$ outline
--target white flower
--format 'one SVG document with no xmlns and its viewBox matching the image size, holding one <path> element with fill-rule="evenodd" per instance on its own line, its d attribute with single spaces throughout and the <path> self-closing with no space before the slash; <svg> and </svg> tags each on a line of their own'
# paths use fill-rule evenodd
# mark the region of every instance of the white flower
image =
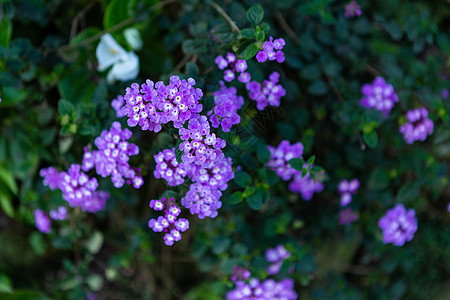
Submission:
<svg viewBox="0 0 450 300">
<path fill-rule="evenodd" d="M 125 81 L 136 78 L 139 72 L 139 57 L 133 52 L 127 52 L 119 45 L 109 33 L 102 36 L 99 44 L 96 50 L 96 55 L 98 62 L 98 70 L 103 71 L 112 66 L 112 67 L 107 76 L 107 81 L 111 83 L 116 80 Z"/>
<path fill-rule="evenodd" d="M 139 50 L 142 48 L 143 44 L 143 42 L 139 31 L 135 28 L 128 28 L 126 29 L 125 29 L 123 34 L 127 42 L 133 50 Z"/>
</svg>

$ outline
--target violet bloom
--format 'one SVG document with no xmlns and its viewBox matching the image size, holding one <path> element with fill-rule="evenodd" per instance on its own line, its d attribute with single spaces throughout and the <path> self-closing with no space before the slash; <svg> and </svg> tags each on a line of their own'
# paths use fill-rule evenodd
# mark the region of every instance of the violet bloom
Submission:
<svg viewBox="0 0 450 300">
<path fill-rule="evenodd" d="M 212 111 L 208 112 L 209 119 L 212 127 L 216 128 L 221 127 L 224 132 L 229 132 L 232 126 L 240 123 L 240 117 L 237 111 L 244 105 L 244 100 L 242 96 L 238 96 L 236 88 L 232 87 L 227 88 L 221 80 L 221 88 L 217 91 L 213 93 L 215 105 Z"/>
<path fill-rule="evenodd" d="M 238 266 L 234 266 L 233 269 L 231 279 L 234 282 L 240 281 L 244 281 L 250 278 L 251 274 L 250 271 L 242 267 Z"/>
<path fill-rule="evenodd" d="M 193 115 L 201 112 L 202 106 L 199 101 L 203 95 L 201 89 L 192 87 L 197 83 L 193 78 L 180 80 L 179 76 L 171 76 L 169 84 L 165 85 L 162 81 L 155 82 L 148 80 L 140 86 L 136 83 L 132 83 L 131 88 L 126 88 L 125 100 L 125 104 L 121 111 L 128 117 L 127 124 L 131 127 L 139 125 L 142 130 L 149 130 L 155 132 L 160 132 L 162 124 L 173 122 L 174 127 L 179 128 Z"/>
<path fill-rule="evenodd" d="M 360 184 L 357 178 L 355 178 L 350 181 L 345 180 L 345 179 L 340 182 L 338 186 L 338 190 L 341 195 L 341 206 L 344 207 L 351 203 L 352 199 L 352 195 L 356 194 L 357 191 L 360 185 Z"/>
<path fill-rule="evenodd" d="M 404 244 L 412 239 L 418 227 L 417 224 L 417 219 L 415 216 L 415 211 L 412 209 L 406 210 L 403 204 L 397 204 L 394 208 L 387 211 L 386 215 L 381 218 L 378 223 L 379 228 L 383 231 L 383 243 L 386 244 L 391 243 L 396 246 L 403 246 Z"/>
<path fill-rule="evenodd" d="M 428 110 L 424 107 L 408 111 L 406 117 L 408 122 L 404 124 L 400 127 L 400 132 L 402 133 L 405 140 L 408 144 L 412 144 L 416 141 L 424 141 L 427 137 L 433 133 L 433 127 L 434 125 L 432 120 L 428 118 Z"/>
<path fill-rule="evenodd" d="M 120 122 L 114 121 L 109 131 L 104 130 L 99 137 L 95 138 L 95 145 L 99 149 L 91 152 L 86 150 L 83 157 L 82 166 L 83 171 L 88 171 L 95 167 L 96 173 L 103 177 L 111 176 L 111 181 L 116 188 L 123 187 L 126 178 L 129 184 L 133 183 L 134 188 L 140 188 L 143 183 L 142 177 L 136 169 L 131 168 L 128 162 L 130 157 L 139 154 L 139 148 L 137 145 L 128 142 L 132 134 L 129 129 L 122 129 Z"/>
<path fill-rule="evenodd" d="M 291 256 L 290 252 L 286 250 L 284 246 L 283 245 L 279 245 L 275 248 L 271 248 L 267 249 L 265 253 L 265 257 L 267 262 L 271 263 L 267 270 L 268 274 L 270 275 L 274 275 L 278 273 L 280 271 L 283 261 Z"/>
<path fill-rule="evenodd" d="M 155 232 L 166 232 L 163 238 L 166 245 L 171 246 L 177 241 L 181 240 L 181 233 L 186 231 L 189 227 L 189 221 L 184 218 L 179 218 L 181 210 L 176 204 L 174 198 L 168 199 L 164 198 L 161 200 L 151 200 L 149 206 L 157 211 L 161 211 L 165 215 L 160 216 L 156 219 L 149 219 L 148 226 Z"/>
<path fill-rule="evenodd" d="M 188 172 L 191 168 L 190 164 L 183 163 L 179 164 L 177 161 L 175 154 L 175 148 L 170 149 L 166 149 L 154 156 L 156 164 L 156 168 L 154 172 L 154 175 L 157 179 L 161 178 L 165 179 L 170 186 L 176 186 L 181 184 L 185 182 L 185 178 L 188 174 Z"/>
<path fill-rule="evenodd" d="M 356 213 L 350 208 L 345 208 L 339 212 L 339 224 L 342 225 L 348 225 L 358 219 L 359 215 L 356 211 Z"/>
<path fill-rule="evenodd" d="M 373 84 L 364 84 L 361 89 L 364 96 L 360 101 L 360 104 L 365 107 L 370 109 L 373 108 L 382 112 L 386 118 L 389 114 L 395 103 L 399 101 L 398 97 L 394 90 L 393 86 L 387 83 L 383 77 L 376 77 Z"/>
<path fill-rule="evenodd" d="M 252 78 L 248 72 L 245 72 L 247 68 L 247 64 L 245 60 L 241 59 L 237 59 L 233 53 L 227 53 L 226 58 L 220 55 L 216 57 L 215 62 L 220 70 L 224 70 L 225 68 L 223 80 L 227 82 L 230 82 L 234 80 L 236 76 L 234 72 L 239 73 L 238 80 L 243 83 L 247 83 Z"/>
<path fill-rule="evenodd" d="M 188 124 L 188 128 L 181 127 L 179 130 L 180 139 L 184 141 L 179 146 L 179 150 L 184 152 L 181 158 L 184 163 L 193 164 L 206 168 L 211 168 L 215 162 L 223 158 L 224 156 L 222 149 L 226 146 L 226 142 L 222 139 L 218 137 L 213 133 L 210 132 L 210 125 L 206 116 L 202 115 L 197 118 L 191 118 Z"/>
<path fill-rule="evenodd" d="M 55 167 L 48 167 L 50 168 L 45 168 L 40 170 L 40 176 L 43 177 L 43 182 L 44 186 L 47 186 L 52 190 L 59 188 L 60 178 L 60 174 Z"/>
<path fill-rule="evenodd" d="M 256 81 L 253 81 L 246 84 L 246 88 L 248 91 L 250 99 L 251 99 L 257 102 L 257 110 L 264 110 L 268 105 L 278 107 L 280 104 L 280 98 L 286 95 L 286 90 L 279 84 L 278 84 L 280 76 L 278 72 L 274 72 L 269 76 L 269 80 L 264 80 L 262 84 Z"/>
<path fill-rule="evenodd" d="M 360 16 L 361 15 L 361 11 L 360 7 L 355 0 L 351 0 L 345 7 L 345 17 L 348 18 L 352 18 L 356 16 Z"/>
<path fill-rule="evenodd" d="M 226 298 L 228 300 L 249 300 L 253 299 L 264 300 L 276 300 L 274 299 L 293 300 L 298 299 L 298 296 L 294 290 L 294 280 L 286 278 L 278 282 L 272 279 L 267 279 L 261 282 L 257 279 L 251 278 L 248 284 L 243 281 L 236 282 L 236 288 L 233 290 L 227 293 Z"/>
<path fill-rule="evenodd" d="M 320 182 L 316 182 L 310 177 L 309 172 L 302 178 L 302 171 L 297 171 L 294 175 L 293 180 L 289 184 L 289 189 L 291 192 L 300 194 L 303 199 L 304 200 L 308 201 L 312 199 L 314 193 L 317 193 L 323 191 L 324 185 Z"/>
<path fill-rule="evenodd" d="M 269 41 L 265 41 L 263 45 L 263 49 L 258 52 L 256 56 L 257 61 L 261 63 L 266 62 L 264 61 L 268 60 L 272 61 L 275 60 L 279 63 L 283 63 L 285 59 L 283 51 L 280 50 L 285 46 L 285 42 L 283 38 L 278 38 L 280 39 L 273 40 L 273 39 L 272 35 L 269 39 Z"/>
<path fill-rule="evenodd" d="M 51 221 L 49 217 L 43 211 L 39 209 L 38 209 L 34 211 L 35 226 L 36 224 L 37 229 L 43 233 L 48 234 L 51 232 Z"/>
<path fill-rule="evenodd" d="M 125 100 L 123 96 L 122 95 L 118 95 L 117 98 L 116 98 L 111 101 L 111 105 L 112 107 L 116 112 L 116 117 L 119 118 L 120 118 L 126 115 L 123 110 L 125 102 Z"/>
<path fill-rule="evenodd" d="M 447 89 L 442 89 L 441 94 L 441 96 L 443 100 L 447 100 L 449 97 L 449 90 Z"/>
<path fill-rule="evenodd" d="M 228 185 L 227 183 L 234 178 L 234 173 L 232 169 L 232 162 L 231 158 L 222 157 L 224 158 L 217 160 L 211 168 L 206 168 L 200 167 L 192 168 L 189 176 L 193 183 L 199 183 L 204 186 L 207 186 L 212 189 L 217 189 L 223 191 L 227 189 Z"/>
<path fill-rule="evenodd" d="M 220 190 L 212 188 L 208 185 L 203 185 L 199 183 L 194 183 L 190 185 L 190 189 L 186 194 L 181 200 L 181 204 L 186 208 L 190 210 L 191 214 L 196 214 L 200 220 L 206 217 L 215 218 L 218 214 L 217 210 L 222 206 L 222 202 L 220 200 L 222 194 Z"/>
<path fill-rule="evenodd" d="M 50 210 L 49 214 L 52 219 L 55 220 L 65 220 L 67 217 L 67 208 L 63 206 L 59 206 L 58 208 L 54 210 Z"/>
<path fill-rule="evenodd" d="M 289 161 L 294 158 L 302 158 L 303 150 L 304 148 L 302 143 L 298 142 L 294 144 L 290 145 L 289 141 L 283 139 L 277 148 L 271 146 L 267 146 L 271 153 L 271 157 L 266 166 L 277 173 L 285 182 L 291 179 L 293 175 L 299 172 L 290 166 Z"/>
</svg>

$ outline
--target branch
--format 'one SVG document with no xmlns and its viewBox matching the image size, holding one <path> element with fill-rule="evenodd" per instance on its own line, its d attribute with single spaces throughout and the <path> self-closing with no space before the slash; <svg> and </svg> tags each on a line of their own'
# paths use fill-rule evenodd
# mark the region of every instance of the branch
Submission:
<svg viewBox="0 0 450 300">
<path fill-rule="evenodd" d="M 275 16 L 279 22 L 284 31 L 285 31 L 292 40 L 298 44 L 302 44 L 300 40 L 293 30 L 288 24 L 284 17 L 282 16 L 281 12 L 277 10 L 276 12 L 275 10 Z"/>
<path fill-rule="evenodd" d="M 230 17 L 220 6 L 215 3 L 216 2 L 211 1 L 211 6 L 213 6 L 219 14 L 221 14 L 227 21 L 230 25 L 232 29 L 232 31 L 234 31 L 240 34 L 240 30 L 239 29 Z"/>
</svg>

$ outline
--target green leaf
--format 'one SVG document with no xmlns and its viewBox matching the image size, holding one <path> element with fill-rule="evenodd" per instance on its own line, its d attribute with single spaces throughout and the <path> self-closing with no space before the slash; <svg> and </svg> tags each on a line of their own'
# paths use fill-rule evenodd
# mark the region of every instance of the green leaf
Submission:
<svg viewBox="0 0 450 300">
<path fill-rule="evenodd" d="M 308 166 L 311 166 L 315 161 L 315 156 L 313 156 L 309 158 L 307 162 Z"/>
<path fill-rule="evenodd" d="M 90 288 L 94 291 L 98 291 L 102 288 L 103 284 L 103 277 L 97 274 L 92 274 L 87 277 L 86 282 Z"/>
<path fill-rule="evenodd" d="M 256 25 L 260 23 L 263 19 L 264 15 L 264 11 L 263 7 L 259 4 L 255 4 L 251 6 L 247 12 L 247 19 L 251 24 Z"/>
<path fill-rule="evenodd" d="M 303 170 L 303 167 L 304 163 L 303 159 L 299 158 L 294 158 L 289 161 L 290 166 L 296 170 L 299 171 Z"/>
<path fill-rule="evenodd" d="M 259 143 L 257 147 L 257 157 L 259 161 L 263 164 L 265 164 L 269 161 L 271 154 L 269 150 L 265 144 L 263 143 Z"/>
<path fill-rule="evenodd" d="M 92 254 L 97 254 L 100 250 L 103 244 L 104 238 L 103 239 L 103 234 L 99 231 L 95 231 L 91 237 L 86 241 L 85 245 L 87 250 Z"/>
<path fill-rule="evenodd" d="M 0 194 L 0 205 L 2 209 L 6 215 L 12 218 L 14 217 L 14 210 L 11 201 L 10 197 L 1 193 Z"/>
<path fill-rule="evenodd" d="M 270 25 L 269 25 L 266 23 L 265 23 L 261 25 L 261 30 L 265 32 L 265 34 L 269 34 L 268 33 L 270 30 Z"/>
<path fill-rule="evenodd" d="M 4 47 L 5 49 L 8 45 L 11 37 L 12 31 L 12 25 L 10 20 L 4 17 L 2 18 L 0 18 L 0 46 Z"/>
<path fill-rule="evenodd" d="M 212 248 L 213 253 L 217 255 L 224 253 L 228 249 L 231 244 L 231 239 L 229 238 L 224 238 L 222 235 L 214 240 Z"/>
<path fill-rule="evenodd" d="M 187 54 L 201 54 L 206 52 L 207 50 L 206 46 L 204 44 L 201 40 L 195 39 L 197 40 L 185 40 L 182 45 L 182 47 L 183 51 Z"/>
<path fill-rule="evenodd" d="M 369 147 L 373 149 L 374 148 L 378 145 L 378 136 L 376 132 L 377 131 L 372 131 L 368 133 L 363 133 L 363 139 L 367 145 Z"/>
<path fill-rule="evenodd" d="M 229 204 L 233 205 L 236 204 L 241 203 L 243 200 L 244 199 L 243 194 L 242 192 L 236 192 L 234 193 L 228 197 L 226 202 Z"/>
<path fill-rule="evenodd" d="M 325 82 L 321 81 L 316 81 L 308 87 L 308 92 L 312 95 L 318 96 L 322 96 L 326 94 L 328 92 L 328 88 Z"/>
<path fill-rule="evenodd" d="M 260 31 L 259 33 L 258 31 L 257 37 L 257 41 L 258 41 L 260 42 L 265 40 L 265 33 L 264 31 Z"/>
<path fill-rule="evenodd" d="M 133 2 L 126 0 L 112 0 L 106 8 L 105 13 L 103 19 L 103 23 L 104 29 L 108 29 L 122 22 L 130 17 L 132 12 L 129 9 L 129 2 Z"/>
<path fill-rule="evenodd" d="M 73 104 L 70 102 L 64 99 L 60 99 L 58 103 L 58 111 L 60 114 L 61 115 L 71 115 L 75 112 L 75 108 Z"/>
<path fill-rule="evenodd" d="M 275 171 L 267 169 L 264 170 L 265 174 L 266 181 L 269 186 L 272 186 L 279 182 L 279 177 Z"/>
<path fill-rule="evenodd" d="M 188 62 L 186 65 L 186 71 L 188 75 L 193 76 L 198 76 L 199 74 L 199 69 L 197 65 L 193 62 Z"/>
<path fill-rule="evenodd" d="M 249 45 L 248 45 L 246 49 L 244 50 L 243 57 L 246 60 L 248 60 L 252 58 L 257 54 L 259 50 L 256 45 L 257 44 L 253 43 Z"/>
<path fill-rule="evenodd" d="M 9 106 L 14 106 L 27 99 L 27 94 L 25 89 L 21 89 L 5 86 L 3 89 L 1 97 L 2 99 L 1 105 L 4 107 Z"/>
<path fill-rule="evenodd" d="M 255 193 L 251 195 L 247 198 L 247 202 L 250 207 L 255 210 L 258 210 L 262 208 L 264 197 L 264 192 L 262 189 L 258 189 Z"/>
<path fill-rule="evenodd" d="M 5 169 L 0 167 L 0 179 L 8 188 L 14 195 L 17 195 L 18 191 L 18 187 L 16 182 L 14 178 L 12 173 Z"/>
<path fill-rule="evenodd" d="M 241 32 L 240 31 L 242 37 L 248 39 L 253 39 L 255 36 L 255 30 L 252 28 L 244 28 L 246 29 L 242 29 Z"/>
<path fill-rule="evenodd" d="M 29 242 L 33 250 L 36 255 L 41 256 L 45 254 L 46 250 L 46 245 L 44 241 L 43 234 L 42 234 L 38 232 L 34 232 L 30 235 L 29 240 Z"/>
<path fill-rule="evenodd" d="M 403 203 L 407 201 L 412 200 L 418 197 L 420 190 L 421 184 L 416 181 L 412 182 L 408 182 L 403 185 L 399 190 L 396 197 L 396 202 Z"/>
<path fill-rule="evenodd" d="M 179 164 L 183 162 L 182 159 L 182 155 L 183 157 L 184 152 L 179 149 L 179 144 L 180 146 L 181 142 L 180 140 L 179 143 L 178 141 L 175 147 L 175 153 L 176 159 Z"/>
<path fill-rule="evenodd" d="M 256 190 L 256 188 L 252 186 L 250 186 L 246 188 L 243 194 L 244 199 L 245 198 L 249 197 L 249 196 L 254 194 Z"/>
<path fill-rule="evenodd" d="M 242 171 L 238 171 L 240 172 L 236 172 L 235 175 L 234 181 L 241 187 L 245 187 L 249 186 L 252 181 L 252 179 L 250 175 Z"/>
<path fill-rule="evenodd" d="M 11 280 L 5 275 L 4 274 L 0 274 L 0 292 L 3 293 L 12 293 L 13 291 Z"/>
<path fill-rule="evenodd" d="M 374 191 L 379 191 L 385 189 L 389 184 L 389 174 L 385 169 L 381 168 L 376 168 L 372 173 L 369 178 L 368 185 L 368 189 Z"/>
</svg>

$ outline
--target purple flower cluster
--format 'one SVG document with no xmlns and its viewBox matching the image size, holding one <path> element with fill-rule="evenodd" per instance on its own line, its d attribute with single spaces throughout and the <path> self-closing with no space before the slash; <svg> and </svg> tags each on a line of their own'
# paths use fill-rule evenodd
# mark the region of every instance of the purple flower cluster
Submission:
<svg viewBox="0 0 450 300">
<path fill-rule="evenodd" d="M 356 194 L 357 191 L 360 185 L 359 181 L 356 177 L 350 181 L 345 180 L 345 179 L 340 182 L 338 186 L 338 190 L 341 196 L 340 203 L 341 201 L 341 206 L 344 207 L 351 203 L 352 199 L 352 195 Z"/>
<path fill-rule="evenodd" d="M 427 137 L 433 133 L 433 129 L 434 125 L 432 120 L 428 118 L 428 111 L 425 107 L 421 107 L 413 110 L 408 111 L 406 117 L 408 122 L 404 124 L 400 127 L 400 132 L 402 133 L 405 140 L 408 144 L 412 144 L 416 141 L 424 141 Z"/>
<path fill-rule="evenodd" d="M 284 246 L 283 245 L 279 245 L 275 248 L 270 248 L 266 250 L 265 255 L 266 260 L 272 264 L 268 267 L 267 271 L 269 275 L 274 275 L 278 273 L 280 271 L 283 261 L 291 256 L 290 252 L 286 250 Z"/>
<path fill-rule="evenodd" d="M 139 188 L 142 186 L 143 182 L 141 175 L 128 165 L 129 157 L 139 153 L 139 148 L 134 144 L 126 141 L 132 136 L 131 130 L 121 128 L 121 124 L 118 122 L 113 122 L 110 131 L 104 130 L 99 137 L 95 138 L 95 144 L 98 149 L 92 152 L 86 150 L 82 162 L 82 168 L 84 171 L 88 171 L 95 167 L 96 173 L 103 177 L 111 176 L 111 180 L 116 188 L 121 188 L 124 184 L 126 178 L 129 185 L 132 181 L 134 188 Z"/>
<path fill-rule="evenodd" d="M 49 214 L 52 219 L 55 220 L 62 221 L 60 220 L 65 220 L 67 217 L 67 208 L 63 206 L 59 206 L 58 208 L 54 210 L 50 210 Z"/>
<path fill-rule="evenodd" d="M 271 158 L 265 165 L 274 171 L 285 181 L 287 181 L 291 179 L 293 175 L 299 172 L 290 166 L 289 161 L 294 158 L 302 158 L 304 148 L 302 143 L 298 142 L 294 144 L 290 145 L 289 141 L 283 139 L 277 148 L 271 146 L 267 146 L 271 154 Z"/>
<path fill-rule="evenodd" d="M 179 145 L 179 149 L 184 152 L 182 156 L 182 161 L 186 163 L 193 164 L 209 168 L 218 160 L 222 159 L 224 155 L 221 149 L 225 147 L 226 143 L 223 139 L 216 137 L 215 133 L 210 133 L 210 125 L 207 117 L 202 115 L 198 118 L 190 118 L 187 129 L 183 127 L 179 129 L 180 138 L 184 141 Z"/>
<path fill-rule="evenodd" d="M 294 193 L 299 193 L 304 200 L 308 201 L 312 199 L 314 193 L 322 192 L 324 187 L 323 183 L 316 181 L 310 177 L 309 172 L 302 178 L 302 171 L 297 171 L 294 176 L 292 181 L 289 184 L 289 190 Z"/>
<path fill-rule="evenodd" d="M 373 84 L 364 84 L 361 90 L 364 96 L 360 101 L 360 104 L 365 107 L 370 109 L 372 108 L 381 111 L 387 118 L 389 114 L 395 103 L 399 101 L 398 97 L 394 90 L 393 86 L 387 83 L 383 77 L 376 77 Z"/>
<path fill-rule="evenodd" d="M 231 279 L 234 282 L 240 281 L 244 281 L 250 278 L 251 274 L 249 270 L 239 266 L 234 266 L 233 269 Z"/>
<path fill-rule="evenodd" d="M 214 101 L 215 105 L 212 111 L 208 112 L 209 119 L 212 127 L 217 128 L 221 126 L 224 132 L 229 132 L 231 127 L 236 124 L 240 124 L 240 117 L 237 111 L 244 105 L 244 100 L 242 96 L 238 96 L 236 88 L 232 87 L 227 88 L 221 80 L 221 88 L 217 91 L 213 93 L 214 97 Z"/>
<path fill-rule="evenodd" d="M 161 211 L 165 216 L 160 216 L 156 219 L 149 219 L 148 226 L 155 232 L 165 232 L 164 239 L 164 243 L 169 246 L 171 246 L 177 241 L 181 240 L 181 233 L 186 231 L 189 227 L 189 221 L 184 218 L 179 218 L 181 210 L 176 204 L 174 198 L 168 199 L 164 198 L 161 200 L 150 200 L 149 206 L 156 211 Z"/>
<path fill-rule="evenodd" d="M 298 296 L 294 290 L 294 281 L 288 278 L 281 280 L 279 283 L 272 279 L 267 279 L 261 282 L 257 279 L 251 278 L 248 284 L 244 281 L 240 281 L 236 282 L 236 288 L 233 290 L 227 293 L 226 300 L 243 300 L 247 299 L 270 300 L 293 300 L 298 299 Z"/>
<path fill-rule="evenodd" d="M 348 225 L 358 219 L 359 215 L 356 211 L 356 213 L 350 208 L 345 208 L 339 212 L 339 224 L 342 225 Z"/>
<path fill-rule="evenodd" d="M 387 211 L 386 215 L 379 220 L 378 225 L 383 232 L 383 243 L 387 244 L 391 243 L 396 246 L 403 246 L 404 244 L 412 239 L 418 227 L 417 224 L 417 220 L 415 216 L 415 211 L 412 209 L 406 210 L 403 204 L 397 204 L 394 208 Z"/>
<path fill-rule="evenodd" d="M 356 16 L 360 16 L 361 15 L 361 11 L 360 7 L 355 0 L 351 0 L 345 7 L 345 17 L 348 18 L 352 18 Z"/>
<path fill-rule="evenodd" d="M 224 78 L 223 76 L 224 81 L 229 82 L 233 81 L 235 78 L 235 72 L 239 72 L 238 81 L 245 83 L 250 81 L 251 77 L 249 73 L 245 72 L 247 68 L 247 64 L 245 60 L 241 59 L 238 60 L 235 55 L 231 53 L 227 53 L 225 58 L 220 55 L 216 57 L 215 62 L 220 70 L 224 70 L 225 68 L 224 74 Z"/>
<path fill-rule="evenodd" d="M 43 182 L 44 186 L 48 186 L 51 190 L 54 190 L 59 188 L 60 178 L 60 172 L 54 167 L 49 167 L 40 170 L 40 176 L 43 177 Z"/>
<path fill-rule="evenodd" d="M 262 84 L 256 81 L 253 81 L 246 84 L 246 88 L 248 91 L 250 99 L 251 99 L 257 102 L 257 110 L 264 110 L 268 105 L 278 107 L 280 104 L 280 98 L 286 95 L 286 90 L 279 84 L 278 84 L 280 76 L 278 72 L 274 72 L 269 76 L 269 80 L 264 80 Z"/>
<path fill-rule="evenodd" d="M 162 124 L 166 124 L 172 121 L 176 128 L 181 127 L 193 114 L 197 114 L 202 111 L 202 106 L 199 101 L 203 95 L 201 89 L 192 87 L 197 83 L 193 78 L 180 80 L 179 76 L 171 76 L 169 85 L 165 85 L 161 80 L 156 83 L 148 79 L 140 88 L 137 83 L 133 83 L 130 88 L 126 88 L 126 93 L 124 97 L 125 104 L 121 109 L 121 113 L 128 116 L 127 124 L 131 127 L 138 125 L 144 130 L 159 132 Z"/>
<path fill-rule="evenodd" d="M 34 217 L 36 226 L 40 232 L 41 231 L 42 233 L 49 234 L 51 231 L 51 221 L 49 217 L 43 211 L 39 209 L 38 209 L 34 211 Z"/>
<path fill-rule="evenodd" d="M 154 176 L 158 179 L 161 178 L 165 179 L 170 186 L 176 186 L 184 183 L 187 175 L 190 168 L 190 164 L 183 163 L 179 164 L 176 159 L 175 152 L 175 148 L 170 149 L 166 149 L 154 156 L 156 164 L 156 168 L 154 172 Z"/>
<path fill-rule="evenodd" d="M 117 98 L 116 98 L 111 101 L 111 105 L 112 107 L 116 112 L 116 117 L 119 118 L 120 118 L 126 115 L 123 111 L 122 108 L 124 107 L 125 101 L 124 97 L 122 95 L 118 95 Z"/>
<path fill-rule="evenodd" d="M 273 41 L 273 37 L 269 37 L 269 41 L 265 41 L 263 45 L 263 50 L 261 50 L 257 53 L 256 58 L 258 62 L 262 63 L 266 61 L 267 59 L 271 61 L 275 60 L 279 63 L 283 63 L 285 59 L 284 54 L 281 50 L 282 50 L 285 44 L 284 38 L 280 38 Z"/>
</svg>

